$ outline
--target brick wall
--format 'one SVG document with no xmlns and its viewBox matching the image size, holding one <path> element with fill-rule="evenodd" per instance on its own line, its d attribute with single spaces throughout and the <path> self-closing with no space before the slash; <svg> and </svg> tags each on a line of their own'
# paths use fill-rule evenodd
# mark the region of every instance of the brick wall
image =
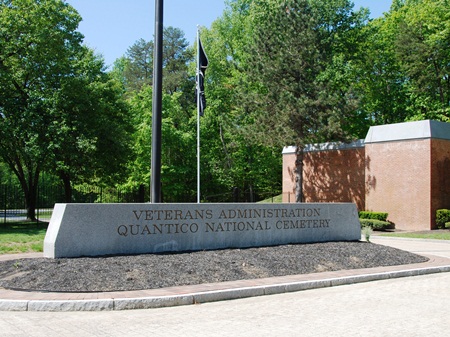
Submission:
<svg viewBox="0 0 450 337">
<path fill-rule="evenodd" d="M 378 212 L 389 212 L 388 220 L 393 221 L 397 229 L 405 229 L 414 230 L 429 229 L 431 216 L 430 209 L 430 182 L 431 170 L 430 139 L 420 139 L 416 140 L 387 142 L 366 144 L 366 210 Z"/>
<path fill-rule="evenodd" d="M 395 223 L 396 229 L 407 230 L 427 230 L 435 228 L 435 215 L 437 209 L 445 208 L 450 209 L 450 123 L 444 123 L 428 120 L 371 127 L 365 140 L 353 146 L 343 148 L 336 144 L 321 144 L 314 147 L 309 146 L 304 159 L 303 185 L 305 202 L 355 202 L 359 210 L 387 212 L 389 220 Z M 283 202 L 295 202 L 295 178 L 293 170 L 295 166 L 295 147 L 288 147 L 283 151 Z"/>
<path fill-rule="evenodd" d="M 295 147 L 286 147 L 283 152 L 283 157 L 282 180 L 282 192 L 283 190 L 282 199 L 282 203 L 290 203 L 295 202 L 295 178 L 294 174 L 295 162 Z"/>
<path fill-rule="evenodd" d="M 304 202 L 355 202 L 359 210 L 363 210 L 365 205 L 364 160 L 364 147 L 360 146 L 347 148 L 338 146 L 325 146 L 324 149 L 320 149 L 306 150 L 304 158 L 303 183 Z M 283 202 L 295 202 L 295 176 L 293 170 L 295 166 L 295 158 L 294 147 L 290 151 L 285 149 L 283 160 Z"/>
<path fill-rule="evenodd" d="M 432 139 L 431 144 L 431 155 L 432 159 L 431 166 L 431 220 L 433 225 L 435 222 L 436 210 L 444 208 L 446 209 L 450 209 L 450 140 L 438 139 Z"/>
<path fill-rule="evenodd" d="M 363 210 L 365 203 L 365 197 L 364 154 L 364 148 L 352 149 L 320 151 L 309 152 L 305 154 L 303 175 L 304 179 L 303 189 L 305 202 L 354 202 L 359 210 Z"/>
</svg>

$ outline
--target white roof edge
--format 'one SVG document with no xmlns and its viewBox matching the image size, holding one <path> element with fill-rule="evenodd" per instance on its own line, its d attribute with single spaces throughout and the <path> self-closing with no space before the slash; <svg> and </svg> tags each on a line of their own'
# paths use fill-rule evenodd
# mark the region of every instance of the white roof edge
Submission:
<svg viewBox="0 0 450 337">
<path fill-rule="evenodd" d="M 296 146 L 286 146 L 287 147 L 284 147 L 282 152 L 283 156 L 285 154 L 290 154 L 295 153 L 296 149 Z"/>
<path fill-rule="evenodd" d="M 365 146 L 363 138 L 358 140 L 350 143 L 337 142 L 333 142 L 316 144 L 309 144 L 305 146 L 305 152 L 325 151 L 332 150 L 343 150 L 357 148 L 361 148 Z M 283 148 L 282 154 L 293 154 L 296 150 L 296 146 L 288 146 Z"/>
<path fill-rule="evenodd" d="M 365 139 L 366 144 L 371 143 L 406 140 L 421 139 L 428 139 L 433 138 L 450 140 L 450 123 L 440 122 L 432 120 L 425 120 L 421 121 L 418 121 L 375 126 L 370 127 L 369 131 Z"/>
<path fill-rule="evenodd" d="M 421 139 L 439 139 L 450 140 L 450 123 L 442 122 L 431 120 L 425 120 L 421 121 L 408 122 L 369 127 L 370 128 L 365 139 L 361 139 L 354 142 L 348 143 L 335 142 L 316 144 L 309 144 L 305 146 L 305 152 L 333 150 L 339 150 L 363 147 L 367 144 L 371 143 L 406 140 Z M 283 150 L 282 154 L 293 154 L 296 150 L 296 146 L 285 146 Z"/>
</svg>

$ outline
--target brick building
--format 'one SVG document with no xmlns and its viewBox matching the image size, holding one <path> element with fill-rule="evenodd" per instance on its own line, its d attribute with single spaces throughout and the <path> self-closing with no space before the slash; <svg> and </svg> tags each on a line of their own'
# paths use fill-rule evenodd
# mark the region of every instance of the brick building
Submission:
<svg viewBox="0 0 450 337">
<path fill-rule="evenodd" d="M 359 210 L 369 210 L 389 213 L 388 219 L 396 224 L 396 228 L 407 230 L 426 230 L 435 228 L 435 214 L 437 209 L 450 207 L 450 123 L 445 123 L 428 120 L 371 127 L 365 139 L 349 144 L 338 144 L 332 143 L 307 146 L 304 161 L 303 182 L 304 202 L 355 202 Z M 295 202 L 295 184 L 293 171 L 295 162 L 295 147 L 286 147 L 283 152 L 283 202 Z"/>
</svg>

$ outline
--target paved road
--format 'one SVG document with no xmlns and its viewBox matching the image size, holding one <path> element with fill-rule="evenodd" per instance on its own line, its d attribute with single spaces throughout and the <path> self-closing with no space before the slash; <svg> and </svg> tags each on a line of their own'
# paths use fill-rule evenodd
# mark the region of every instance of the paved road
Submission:
<svg viewBox="0 0 450 337">
<path fill-rule="evenodd" d="M 47 337 L 82 336 L 281 336 L 448 336 L 450 332 L 450 320 L 448 316 L 450 300 L 450 272 L 430 275 L 371 282 L 285 294 L 187 306 L 160 309 L 100 312 L 0 312 L 0 336 L 43 336 Z M 373 237 L 371 241 L 419 253 L 424 253 L 450 257 L 450 242 L 439 242 L 431 240 L 409 240 Z"/>
</svg>

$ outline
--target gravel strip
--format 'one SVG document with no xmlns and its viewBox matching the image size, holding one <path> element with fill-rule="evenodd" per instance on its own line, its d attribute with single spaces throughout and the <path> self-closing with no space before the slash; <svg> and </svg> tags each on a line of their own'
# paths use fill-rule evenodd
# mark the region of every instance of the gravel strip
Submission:
<svg viewBox="0 0 450 337">
<path fill-rule="evenodd" d="M 390 247 L 364 242 L 329 242 L 323 243 L 289 245 L 242 249 L 232 249 L 164 254 L 152 254 L 124 256 L 48 259 L 44 258 L 11 260 L 0 262 L 0 287 L 12 289 L 59 292 L 98 292 L 152 289 L 176 286 L 229 281 L 321 272 L 408 264 L 426 262 L 428 258 Z"/>
</svg>

